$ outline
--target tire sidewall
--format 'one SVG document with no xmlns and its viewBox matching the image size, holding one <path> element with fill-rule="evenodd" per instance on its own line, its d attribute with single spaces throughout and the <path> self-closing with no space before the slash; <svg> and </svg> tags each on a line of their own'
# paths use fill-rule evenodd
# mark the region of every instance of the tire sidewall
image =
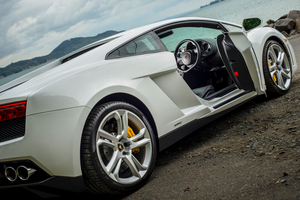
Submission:
<svg viewBox="0 0 300 200">
<path fill-rule="evenodd" d="M 263 52 L 263 70 L 265 81 L 267 88 L 267 93 L 272 96 L 275 95 L 275 96 L 279 96 L 287 93 L 289 90 L 291 86 L 291 84 L 289 86 L 286 90 L 283 90 L 276 85 L 273 80 L 269 71 L 268 56 L 268 51 L 271 45 L 275 44 L 281 47 L 284 51 L 288 58 L 287 60 L 288 60 L 290 66 L 291 74 L 292 72 L 292 68 L 290 60 L 285 48 L 280 44 L 272 39 L 265 44 Z M 291 82 L 292 84 L 292 75 L 291 77 Z"/>
<path fill-rule="evenodd" d="M 90 142 L 90 147 L 91 155 L 95 169 L 97 173 L 97 177 L 102 180 L 105 184 L 114 190 L 124 193 L 125 192 L 129 192 L 134 191 L 138 189 L 145 184 L 151 175 L 152 172 L 155 165 L 156 159 L 157 150 L 154 133 L 151 127 L 144 114 L 132 105 L 122 102 L 115 102 L 113 103 L 104 105 L 100 112 L 99 111 L 95 117 L 95 124 L 93 125 L 91 141 Z M 148 130 L 151 141 L 152 149 L 152 155 L 148 170 L 144 176 L 139 180 L 131 184 L 121 184 L 113 180 L 109 176 L 102 167 L 98 158 L 96 143 L 96 138 L 98 129 L 103 119 L 110 113 L 116 110 L 123 110 L 123 109 L 129 111 L 133 113 L 142 120 Z"/>
</svg>

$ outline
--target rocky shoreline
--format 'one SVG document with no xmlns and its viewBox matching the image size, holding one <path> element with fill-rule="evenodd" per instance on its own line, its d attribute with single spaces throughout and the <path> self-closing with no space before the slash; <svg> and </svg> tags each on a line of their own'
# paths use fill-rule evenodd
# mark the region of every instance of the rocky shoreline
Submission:
<svg viewBox="0 0 300 200">
<path fill-rule="evenodd" d="M 277 30 L 281 32 L 284 36 L 289 37 L 300 35 L 300 10 L 291 10 L 288 14 L 284 15 L 277 20 L 275 21 L 271 19 L 270 18 L 267 22 L 267 27 L 275 28 Z"/>
</svg>

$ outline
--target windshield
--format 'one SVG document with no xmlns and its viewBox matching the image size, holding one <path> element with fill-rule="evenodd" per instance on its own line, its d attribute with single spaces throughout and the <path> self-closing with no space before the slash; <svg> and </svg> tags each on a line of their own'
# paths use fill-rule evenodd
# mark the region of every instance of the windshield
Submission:
<svg viewBox="0 0 300 200">
<path fill-rule="evenodd" d="M 162 35 L 164 34 L 167 36 L 163 36 L 161 39 L 169 51 L 174 52 L 175 49 L 179 42 L 185 39 L 193 39 L 193 40 L 197 39 L 201 39 L 208 38 L 214 39 L 219 35 L 223 33 L 219 30 L 210 28 L 198 27 L 182 27 L 178 28 L 175 28 L 171 30 L 165 31 L 165 32 L 158 35 Z"/>
</svg>

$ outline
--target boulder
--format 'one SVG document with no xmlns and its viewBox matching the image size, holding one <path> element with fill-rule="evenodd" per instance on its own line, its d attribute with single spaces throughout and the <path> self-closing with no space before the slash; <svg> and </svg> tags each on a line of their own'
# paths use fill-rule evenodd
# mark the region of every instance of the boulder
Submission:
<svg viewBox="0 0 300 200">
<path fill-rule="evenodd" d="M 275 22 L 275 21 L 271 19 L 270 19 L 266 22 L 268 25 L 276 23 Z"/>
<path fill-rule="evenodd" d="M 266 27 L 268 27 L 275 28 L 275 24 L 274 23 L 266 25 Z"/>
<path fill-rule="evenodd" d="M 280 32 L 286 37 L 290 37 L 290 35 L 285 31 Z"/>
<path fill-rule="evenodd" d="M 291 19 L 295 20 L 299 18 L 300 18 L 300 10 L 291 10 L 288 15 L 287 17 Z"/>
<path fill-rule="evenodd" d="M 288 16 L 288 14 L 284 14 L 286 15 L 281 16 L 278 20 L 282 19 L 286 19 Z"/>
<path fill-rule="evenodd" d="M 295 24 L 295 20 L 291 19 L 281 19 L 277 21 L 276 20 L 275 27 L 276 29 L 281 32 L 284 31 L 288 32 L 289 33 L 293 28 L 294 30 Z"/>
<path fill-rule="evenodd" d="M 300 33 L 300 18 L 296 19 L 296 21 L 295 30 Z"/>
<path fill-rule="evenodd" d="M 291 37 L 293 35 L 297 35 L 299 33 L 295 30 L 292 30 L 290 33 Z"/>
</svg>

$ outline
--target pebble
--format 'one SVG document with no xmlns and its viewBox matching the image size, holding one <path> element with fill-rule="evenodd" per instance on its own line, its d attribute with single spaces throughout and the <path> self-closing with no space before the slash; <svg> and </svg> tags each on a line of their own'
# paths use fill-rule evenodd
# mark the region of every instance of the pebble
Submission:
<svg viewBox="0 0 300 200">
<path fill-rule="evenodd" d="M 293 127 L 289 127 L 288 130 L 290 130 L 298 128 L 298 126 L 291 126 Z"/>
</svg>

